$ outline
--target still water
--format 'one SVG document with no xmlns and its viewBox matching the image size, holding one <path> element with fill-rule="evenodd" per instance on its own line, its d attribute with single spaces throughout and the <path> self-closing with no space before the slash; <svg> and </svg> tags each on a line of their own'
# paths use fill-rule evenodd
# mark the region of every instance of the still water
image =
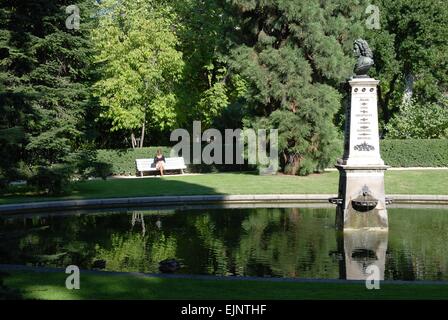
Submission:
<svg viewBox="0 0 448 320">
<path fill-rule="evenodd" d="M 288 208 L 258 209 L 212 209 L 110 212 L 63 215 L 36 215 L 0 217 L 0 263 L 58 267 L 74 264 L 81 268 L 154 273 L 159 273 L 159 262 L 165 259 L 174 258 L 181 262 L 182 268 L 176 272 L 187 274 L 335 279 L 355 279 L 370 264 L 378 265 L 386 280 L 448 280 L 448 209 L 389 209 L 389 233 L 341 234 L 334 229 L 335 209 Z"/>
</svg>

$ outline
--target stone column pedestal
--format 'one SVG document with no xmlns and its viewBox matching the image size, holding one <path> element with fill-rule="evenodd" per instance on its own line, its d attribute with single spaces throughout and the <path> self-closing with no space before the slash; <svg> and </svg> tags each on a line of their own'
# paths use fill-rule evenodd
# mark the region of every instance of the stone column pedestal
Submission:
<svg viewBox="0 0 448 320">
<path fill-rule="evenodd" d="M 388 230 L 388 218 L 386 206 L 386 201 L 384 185 L 384 173 L 388 167 L 384 165 L 382 166 L 358 166 L 336 165 L 340 175 L 339 186 L 339 198 L 343 200 L 337 205 L 336 224 L 338 229 L 346 231 L 356 229 L 382 230 L 384 231 Z M 373 202 L 370 206 L 367 202 L 367 208 L 356 206 L 364 200 L 363 194 L 366 190 L 372 198 L 376 200 L 376 206 Z M 375 201 L 367 199 L 366 201 Z"/>
</svg>

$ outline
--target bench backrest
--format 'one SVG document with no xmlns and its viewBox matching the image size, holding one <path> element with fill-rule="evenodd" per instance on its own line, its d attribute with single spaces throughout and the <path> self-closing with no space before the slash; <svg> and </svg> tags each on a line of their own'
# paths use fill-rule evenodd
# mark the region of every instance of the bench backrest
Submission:
<svg viewBox="0 0 448 320">
<path fill-rule="evenodd" d="M 166 161 L 165 170 L 176 169 L 186 169 L 186 167 L 185 162 L 183 157 L 173 157 L 171 158 L 165 158 Z M 137 170 L 141 172 L 142 171 L 151 171 L 155 170 L 154 159 L 136 159 L 136 162 Z"/>
<path fill-rule="evenodd" d="M 153 159 L 136 159 L 136 164 L 138 172 L 139 171 L 146 171 L 150 170 L 153 164 Z"/>
<path fill-rule="evenodd" d="M 174 157 L 170 158 L 166 158 L 166 164 L 165 169 L 186 169 L 186 167 L 185 162 L 183 157 Z"/>
</svg>

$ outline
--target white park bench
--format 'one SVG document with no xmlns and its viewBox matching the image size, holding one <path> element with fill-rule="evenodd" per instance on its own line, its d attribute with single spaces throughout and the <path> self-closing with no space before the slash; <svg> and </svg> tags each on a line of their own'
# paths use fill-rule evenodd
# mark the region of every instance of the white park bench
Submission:
<svg viewBox="0 0 448 320">
<path fill-rule="evenodd" d="M 184 159 L 183 157 L 173 157 L 171 158 L 165 158 L 165 164 L 164 171 L 171 170 L 180 170 L 183 175 L 183 170 L 187 168 L 185 164 Z M 136 159 L 136 163 L 137 171 L 139 172 L 141 177 L 143 177 L 143 173 L 146 172 L 151 172 L 160 171 L 158 170 L 157 170 L 154 163 L 154 159 Z"/>
</svg>

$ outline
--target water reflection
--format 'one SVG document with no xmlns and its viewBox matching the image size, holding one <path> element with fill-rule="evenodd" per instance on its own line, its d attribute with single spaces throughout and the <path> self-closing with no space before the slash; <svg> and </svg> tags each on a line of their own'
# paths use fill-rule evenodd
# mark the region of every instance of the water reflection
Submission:
<svg viewBox="0 0 448 320">
<path fill-rule="evenodd" d="M 350 280 L 366 280 L 371 274 L 366 271 L 369 266 L 376 266 L 380 273 L 380 280 L 384 280 L 384 275 L 386 258 L 386 254 L 388 242 L 388 232 L 368 231 L 351 231 L 347 232 L 344 232 L 342 239 L 343 239 L 345 269 L 345 279 Z"/>
<path fill-rule="evenodd" d="M 145 224 L 143 212 L 134 212 L 132 213 L 131 224 L 131 229 L 132 231 L 136 223 L 139 223 L 141 226 L 142 231 L 142 235 L 144 236 L 146 232 Z"/>
<path fill-rule="evenodd" d="M 429 210 L 393 209 L 389 212 L 390 228 L 389 233 L 347 233 L 343 235 L 334 228 L 334 212 L 331 208 L 325 209 L 297 208 L 277 209 L 258 208 L 254 209 L 227 209 L 171 211 L 137 211 L 59 216 L 55 215 L 0 217 L 0 263 L 23 264 L 63 267 L 72 264 L 85 268 L 102 268 L 113 271 L 159 272 L 159 261 L 174 258 L 182 263 L 179 273 L 237 276 L 286 277 L 336 279 L 365 279 L 367 265 L 377 265 L 383 279 L 420 280 L 448 280 L 448 210 Z"/>
<path fill-rule="evenodd" d="M 158 229 L 161 230 L 162 228 L 162 222 L 160 218 L 159 216 L 155 224 Z"/>
</svg>

